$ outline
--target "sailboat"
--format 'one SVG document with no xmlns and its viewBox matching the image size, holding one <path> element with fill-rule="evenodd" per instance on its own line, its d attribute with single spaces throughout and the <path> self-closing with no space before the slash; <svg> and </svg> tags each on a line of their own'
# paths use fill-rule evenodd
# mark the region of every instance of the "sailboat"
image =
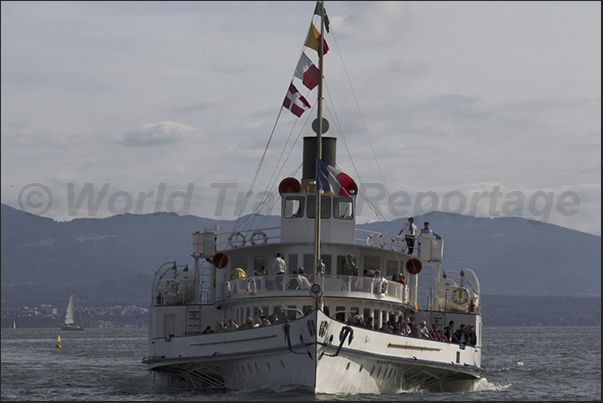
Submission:
<svg viewBox="0 0 603 403">
<path fill-rule="evenodd" d="M 75 312 L 76 310 L 75 305 L 75 301 L 74 292 L 72 291 L 68 304 L 66 312 L 64 321 L 61 327 L 61 330 L 71 331 L 69 330 L 78 331 L 84 330 L 84 325 L 76 325 L 75 320 Z"/>
<path fill-rule="evenodd" d="M 233 231 L 221 233 L 218 227 L 199 230 L 192 234 L 194 269 L 189 271 L 188 263 L 166 262 L 155 272 L 150 307 L 148 354 L 143 360 L 158 386 L 189 389 L 218 390 L 295 387 L 317 394 L 395 393 L 409 389 L 442 392 L 475 390 L 484 372 L 481 362 L 482 328 L 479 281 L 474 271 L 468 268 L 443 270 L 443 238 L 419 237 L 412 250 L 405 237 L 390 233 L 363 230 L 356 227 L 358 187 L 353 179 L 339 170 L 336 164 L 336 137 L 323 136 L 330 124 L 322 115 L 326 14 L 323 1 L 316 3 L 312 19 L 319 19 L 320 30 L 311 23 L 305 47 L 317 50 L 318 68 L 302 54 L 300 77 L 308 88 L 318 87 L 317 116 L 312 125 L 314 133 L 303 138 L 303 173 L 301 179 L 285 176 L 277 187 L 280 201 L 280 228 L 262 227 L 251 222 L 247 229 L 238 220 Z M 283 106 L 298 117 L 312 107 L 291 82 Z M 442 331 L 455 323 L 458 337 L 442 337 Z M 474 328 L 473 332 L 458 331 L 461 325 Z M 425 324 L 433 333 L 419 332 Z"/>
</svg>

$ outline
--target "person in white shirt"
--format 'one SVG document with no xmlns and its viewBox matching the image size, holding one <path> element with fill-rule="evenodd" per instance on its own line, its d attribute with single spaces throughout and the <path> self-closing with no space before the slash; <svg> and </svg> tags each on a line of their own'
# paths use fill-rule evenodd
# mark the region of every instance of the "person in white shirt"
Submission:
<svg viewBox="0 0 603 403">
<path fill-rule="evenodd" d="M 414 223 L 414 218 L 409 216 L 407 224 L 406 222 L 398 235 L 400 236 L 404 231 L 406 243 L 408 247 L 408 255 L 412 255 L 414 246 L 415 238 L 417 227 Z"/>
<path fill-rule="evenodd" d="M 430 339 L 429 330 L 426 325 L 426 321 L 421 321 L 423 322 L 420 322 L 418 329 L 419 338 L 425 338 Z"/>
<path fill-rule="evenodd" d="M 272 266 L 273 274 L 277 276 L 275 281 L 278 289 L 283 290 L 283 278 L 279 278 L 278 275 L 282 275 L 286 273 L 286 264 L 283 258 L 282 253 L 278 252 L 275 259 L 273 261 Z"/>
<path fill-rule="evenodd" d="M 308 279 L 305 274 L 305 271 L 303 267 L 299 267 L 297 271 L 298 275 L 297 278 L 299 285 L 299 289 L 310 289 L 311 285 L 310 281 Z"/>
</svg>

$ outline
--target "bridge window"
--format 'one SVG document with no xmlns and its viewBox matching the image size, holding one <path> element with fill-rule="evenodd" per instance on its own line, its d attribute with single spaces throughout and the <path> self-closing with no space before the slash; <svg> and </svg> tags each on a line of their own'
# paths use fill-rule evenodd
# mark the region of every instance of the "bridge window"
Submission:
<svg viewBox="0 0 603 403">
<path fill-rule="evenodd" d="M 349 220 L 353 219 L 353 204 L 352 199 L 348 198 L 344 198 L 336 197 L 334 200 L 334 217 L 340 219 L 344 219 Z"/>
<path fill-rule="evenodd" d="M 304 205 L 304 196 L 286 196 L 283 208 L 283 217 L 288 218 L 303 217 Z"/>
<path fill-rule="evenodd" d="M 327 219 L 330 217 L 331 207 L 331 198 L 328 196 L 321 196 L 321 219 Z M 315 218 L 316 215 L 315 210 L 316 212 L 315 196 L 308 196 L 307 205 L 307 218 Z"/>
</svg>

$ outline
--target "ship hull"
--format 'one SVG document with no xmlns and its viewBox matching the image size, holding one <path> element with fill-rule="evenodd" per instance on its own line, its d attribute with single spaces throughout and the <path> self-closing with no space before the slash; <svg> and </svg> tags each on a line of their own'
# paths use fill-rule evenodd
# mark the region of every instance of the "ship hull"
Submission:
<svg viewBox="0 0 603 403">
<path fill-rule="evenodd" d="M 393 393 L 414 389 L 441 392 L 474 390 L 482 370 L 468 361 L 479 360 L 478 349 L 447 343 L 390 334 L 347 325 L 336 321 L 317 310 L 306 317 L 282 324 L 240 331 L 203 335 L 153 339 L 150 346 L 154 354 L 145 360 L 158 386 L 191 389 L 235 390 L 265 388 L 293 387 L 317 394 Z"/>
</svg>

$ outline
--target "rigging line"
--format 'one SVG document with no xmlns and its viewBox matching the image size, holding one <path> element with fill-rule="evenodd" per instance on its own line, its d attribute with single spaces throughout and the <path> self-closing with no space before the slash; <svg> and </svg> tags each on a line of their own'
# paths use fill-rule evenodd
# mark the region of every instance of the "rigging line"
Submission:
<svg viewBox="0 0 603 403">
<path fill-rule="evenodd" d="M 339 57 L 340 57 L 345 74 L 347 79 L 355 102 L 366 134 L 372 151 L 375 158 L 376 163 L 385 187 L 388 198 L 388 203 L 392 203 L 392 210 L 396 219 L 399 218 L 391 200 L 391 196 L 388 188 L 386 184 L 382 170 L 377 159 L 376 153 L 363 117 L 359 106 L 357 98 L 352 87 L 350 78 L 344 63 L 342 54 L 341 54 L 335 34 L 335 30 L 333 28 L 332 33 L 335 44 L 338 50 Z"/>
<path fill-rule="evenodd" d="M 281 106 L 278 114 L 274 124 L 269 138 L 261 158 L 257 168 L 253 179 L 251 183 L 242 207 L 240 211 L 233 227 L 233 232 L 237 229 L 239 221 L 249 198 L 259 174 L 262 165 L 264 160 L 267 153 L 268 148 L 271 142 L 274 135 L 277 124 L 282 113 L 283 107 Z"/>
<path fill-rule="evenodd" d="M 277 174 L 276 170 L 280 163 L 281 159 L 288 144 L 297 123 L 294 125 L 284 146 L 280 156 L 269 182 L 267 189 L 271 189 L 274 185 L 281 174 L 284 168 L 287 161 L 288 161 L 291 154 L 301 135 L 301 133 L 306 126 L 311 116 L 312 113 L 306 115 L 306 119 L 294 142 L 289 151 L 289 153 L 283 162 Z M 314 110 L 314 105 L 310 111 L 311 112 Z"/>
</svg>

